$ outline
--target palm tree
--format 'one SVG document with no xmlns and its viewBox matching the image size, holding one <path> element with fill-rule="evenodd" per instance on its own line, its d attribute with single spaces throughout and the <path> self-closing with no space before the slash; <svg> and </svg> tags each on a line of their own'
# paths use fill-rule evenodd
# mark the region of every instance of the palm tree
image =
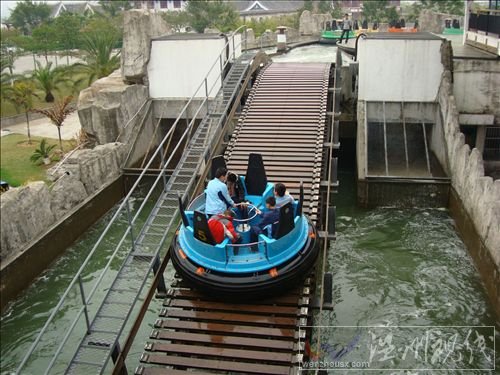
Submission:
<svg viewBox="0 0 500 375">
<path fill-rule="evenodd" d="M 52 151 L 56 146 L 57 145 L 48 145 L 48 144 L 45 138 L 43 138 L 40 143 L 39 147 L 34 151 L 30 158 L 30 159 L 33 163 L 40 164 L 42 162 L 47 165 L 50 164 L 50 155 Z"/>
<path fill-rule="evenodd" d="M 57 101 L 52 108 L 46 109 L 34 109 L 35 112 L 40 113 L 44 115 L 50 119 L 53 124 L 57 126 L 58 131 L 59 143 L 61 151 L 63 151 L 61 136 L 61 128 L 67 116 L 75 110 L 75 108 L 68 107 L 72 100 L 72 96 L 66 96 L 61 101 Z"/>
<path fill-rule="evenodd" d="M 110 74 L 120 66 L 120 50 L 116 53 L 113 52 L 118 40 L 118 37 L 112 33 L 108 34 L 96 33 L 92 33 L 84 36 L 83 56 L 82 58 L 85 63 L 77 63 L 73 65 L 76 71 L 85 73 L 89 85 L 97 79 L 108 76 Z"/>
<path fill-rule="evenodd" d="M 60 85 L 69 81 L 64 75 L 65 73 L 64 68 L 56 68 L 52 69 L 52 62 L 47 63 L 44 67 L 39 61 L 36 61 L 36 70 L 32 74 L 32 78 L 36 83 L 39 88 L 44 91 L 45 95 L 45 102 L 54 102 L 54 98 L 53 91 L 57 91 Z"/>
<path fill-rule="evenodd" d="M 31 145 L 31 141 L 29 121 L 29 111 L 33 109 L 33 97 L 39 97 L 35 92 L 36 88 L 33 82 L 26 80 L 18 80 L 10 87 L 5 88 L 5 100 L 12 102 L 17 109 L 22 108 L 24 109 L 26 117 L 27 126 L 28 144 Z"/>
</svg>

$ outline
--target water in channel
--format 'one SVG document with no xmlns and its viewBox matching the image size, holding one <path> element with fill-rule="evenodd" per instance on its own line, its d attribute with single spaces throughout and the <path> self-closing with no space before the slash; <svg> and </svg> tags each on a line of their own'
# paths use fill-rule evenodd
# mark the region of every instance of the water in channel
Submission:
<svg viewBox="0 0 500 375">
<path fill-rule="evenodd" d="M 490 368 L 495 364 L 493 340 L 488 339 L 488 327 L 496 324 L 493 312 L 487 301 L 479 276 L 465 247 L 455 231 L 453 223 L 446 209 L 404 209 L 380 208 L 369 210 L 360 209 L 356 205 L 354 166 L 352 157 L 349 162 L 340 161 L 340 192 L 334 197 L 337 208 L 337 239 L 328 252 L 326 269 L 333 273 L 334 310 L 319 314 L 314 322 L 325 327 L 312 330 L 315 340 L 309 348 L 312 359 L 327 361 L 330 369 L 343 365 L 350 366 L 348 374 L 358 373 L 352 367 L 363 368 L 365 360 L 371 359 L 372 374 L 408 373 L 403 370 L 383 371 L 388 368 L 395 369 L 413 368 L 470 369 Z M 1 317 L 1 374 L 14 371 L 64 290 L 111 216 L 111 212 L 88 231 L 60 258 L 4 311 Z M 336 47 L 315 45 L 292 50 L 289 54 L 275 57 L 274 61 L 320 62 L 335 60 Z M 107 254 L 102 253 L 96 260 L 85 281 L 90 283 L 106 263 Z M 138 337 L 146 337 L 157 314 L 156 307 L 151 305 L 149 316 L 143 324 L 144 330 Z M 66 333 L 55 326 L 52 335 L 55 341 Z M 119 238 L 111 233 L 106 239 L 111 249 Z M 142 344 L 129 355 L 138 360 Z M 462 326 L 480 326 L 467 338 L 468 329 Z M 68 309 L 58 319 L 70 319 L 72 310 Z M 466 373 L 495 373 L 491 371 L 473 370 Z M 477 334 L 484 334 L 485 339 L 482 347 Z M 434 373 L 433 369 L 409 373 Z M 458 343 L 452 347 L 451 340 L 454 336 Z M 125 227 L 127 222 L 124 216 L 120 224 Z M 464 373 L 461 369 L 445 373 Z M 500 369 L 499 354 L 495 366 Z M 498 334 L 495 347 L 500 347 Z M 465 346 L 466 338 L 470 341 L 470 347 Z M 133 369 L 135 364 L 133 360 L 128 368 Z M 372 371 L 375 365 L 381 371 Z"/>
</svg>

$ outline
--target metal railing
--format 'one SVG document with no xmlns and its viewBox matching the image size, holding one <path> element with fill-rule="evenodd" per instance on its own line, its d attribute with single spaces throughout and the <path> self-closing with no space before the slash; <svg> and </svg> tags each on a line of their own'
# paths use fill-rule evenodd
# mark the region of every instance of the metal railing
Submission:
<svg viewBox="0 0 500 375">
<path fill-rule="evenodd" d="M 174 123 L 162 140 L 132 187 L 121 203 L 75 275 L 24 357 L 15 372 L 21 374 L 26 365 L 48 331 L 49 326 L 55 322 L 55 318 L 61 313 L 63 307 L 72 293 L 81 296 L 81 305 L 48 365 L 46 370 L 36 369 L 41 372 L 49 373 L 81 318 L 84 314 L 87 333 L 90 329 L 90 317 L 89 306 L 99 302 L 92 300 L 105 276 L 111 267 L 112 263 L 117 262 L 119 251 L 124 243 L 128 240 L 130 245 L 129 252 L 134 251 L 135 243 L 135 237 L 132 229 L 161 180 L 163 184 L 163 191 L 167 190 L 166 185 L 165 171 L 183 142 L 185 141 L 184 150 L 189 143 L 196 117 L 205 105 L 208 110 L 210 96 L 218 84 L 217 78 L 209 89 L 208 84 L 208 78 L 218 63 L 223 69 L 232 61 L 228 58 L 222 63 L 227 48 L 231 42 L 233 49 L 232 54 L 233 62 L 236 58 L 236 48 L 240 47 L 241 43 L 236 44 L 234 39 L 240 30 L 247 27 L 244 25 L 233 32 L 201 83 L 182 109 Z M 106 236 L 114 226 L 121 215 L 127 215 L 128 224 L 126 229 L 99 276 L 95 281 L 93 286 L 89 293 L 85 294 L 83 279 L 89 265 Z M 184 117 L 189 106 L 195 97 L 200 97 L 199 92 L 204 88 L 204 98 L 199 105 L 194 116 L 167 160 L 163 158 L 163 149 L 175 130 L 180 120 Z M 157 156 L 161 157 L 161 170 L 137 211 L 133 217 L 130 208 L 130 204 L 133 197 L 137 193 L 146 173 Z M 223 81 L 221 76 L 220 86 L 223 87 Z M 120 331 L 116 340 L 118 340 L 122 332 Z M 186 191 L 183 196 L 185 200 L 187 193 Z M 198 164 L 197 171 L 202 166 Z M 133 303 L 137 301 L 138 295 Z M 235 87 L 233 91 L 239 89 Z"/>
<path fill-rule="evenodd" d="M 487 35 L 491 34 L 500 35 L 500 10 L 481 10 L 476 12 L 471 12 L 469 15 L 468 26 L 468 30 L 477 31 L 482 31 Z"/>
</svg>

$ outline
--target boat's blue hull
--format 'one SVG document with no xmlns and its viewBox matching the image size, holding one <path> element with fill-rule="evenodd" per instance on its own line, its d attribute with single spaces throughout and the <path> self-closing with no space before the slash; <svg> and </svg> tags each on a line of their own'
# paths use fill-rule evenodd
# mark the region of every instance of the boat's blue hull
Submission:
<svg viewBox="0 0 500 375">
<path fill-rule="evenodd" d="M 203 292 L 224 300 L 258 299 L 281 293 L 295 286 L 305 278 L 317 259 L 319 251 L 317 232 L 312 223 L 308 221 L 309 229 L 309 235 L 302 248 L 293 258 L 271 269 L 253 273 L 227 273 L 219 271 L 210 271 L 197 264 L 187 257 L 180 247 L 176 238 L 176 244 L 171 251 L 171 258 L 175 268 L 185 281 Z"/>
</svg>

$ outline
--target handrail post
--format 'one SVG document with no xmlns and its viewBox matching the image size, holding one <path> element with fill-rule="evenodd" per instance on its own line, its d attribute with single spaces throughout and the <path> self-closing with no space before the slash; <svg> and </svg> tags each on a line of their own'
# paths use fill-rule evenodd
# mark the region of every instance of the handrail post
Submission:
<svg viewBox="0 0 500 375">
<path fill-rule="evenodd" d="M 133 233 L 133 228 L 132 223 L 130 210 L 129 203 L 129 199 L 127 199 L 126 202 L 126 210 L 127 214 L 128 224 L 130 231 L 131 242 L 132 246 L 132 249 L 135 253 L 135 241 Z"/>
<path fill-rule="evenodd" d="M 219 55 L 220 66 L 221 74 L 220 72 L 221 78 L 221 88 L 223 87 L 224 73 L 224 66 L 222 60 L 222 54 Z"/>
<path fill-rule="evenodd" d="M 209 94 L 208 89 L 207 77 L 205 77 L 204 82 L 205 87 L 206 101 L 206 106 L 207 116 L 209 113 L 209 107 L 208 98 Z"/>
<path fill-rule="evenodd" d="M 233 63 L 235 60 L 235 40 L 234 42 L 235 36 L 237 34 L 233 34 L 232 39 L 233 55 Z"/>
<path fill-rule="evenodd" d="M 165 154 L 162 149 L 162 152 L 159 153 L 161 158 L 160 163 L 160 167 L 162 175 L 164 187 L 164 192 L 166 192 L 167 183 L 166 174 L 165 155 Z"/>
<path fill-rule="evenodd" d="M 88 313 L 87 305 L 84 293 L 83 283 L 82 282 L 81 275 L 79 275 L 78 278 L 79 286 L 82 300 L 86 322 L 87 330 L 87 334 L 89 334 L 91 333 L 90 328 L 90 323 Z"/>
<path fill-rule="evenodd" d="M 244 48 L 245 52 L 247 49 L 247 35 L 248 37 L 247 31 L 247 27 L 245 27 L 245 33 Z"/>
</svg>

